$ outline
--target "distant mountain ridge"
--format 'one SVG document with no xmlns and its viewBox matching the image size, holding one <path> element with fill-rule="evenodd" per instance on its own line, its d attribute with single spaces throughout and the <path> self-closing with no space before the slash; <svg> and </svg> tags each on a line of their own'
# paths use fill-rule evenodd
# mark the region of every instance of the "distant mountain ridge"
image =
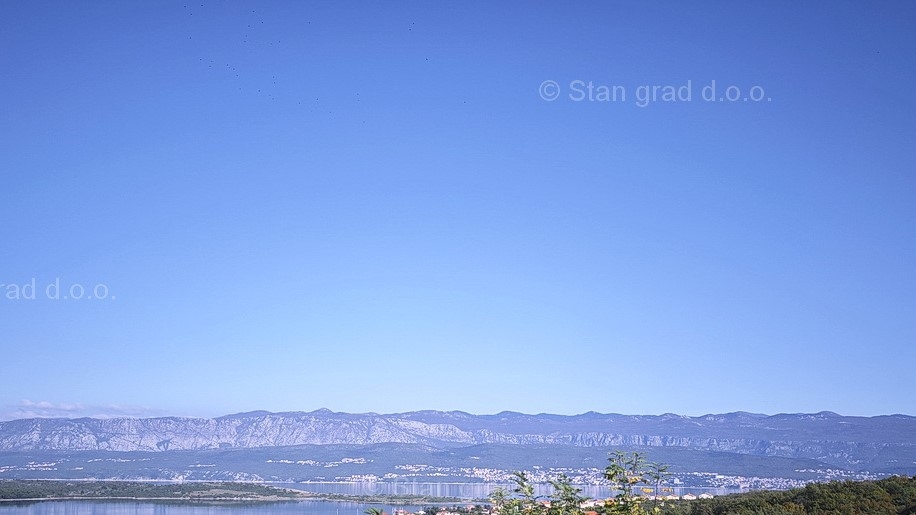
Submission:
<svg viewBox="0 0 916 515">
<path fill-rule="evenodd" d="M 910 468 L 916 460 L 916 417 L 901 415 L 850 417 L 831 413 L 762 415 L 741 412 L 690 417 L 672 414 L 654 415 L 631 415 L 588 413 L 573 416 L 506 412 L 490 415 L 474 415 L 457 411 L 424 411 L 390 414 L 350 414 L 323 409 L 310 412 L 271 413 L 262 411 L 207 418 L 159 417 L 155 418 L 63 419 L 32 418 L 0 422 L 0 451 L 132 451 L 157 452 L 175 450 L 244 449 L 309 445 L 368 445 L 386 443 L 421 444 L 441 449 L 482 444 L 539 445 L 562 445 L 580 447 L 665 447 L 766 456 L 814 459 L 855 470 L 880 467 L 897 461 Z"/>
</svg>

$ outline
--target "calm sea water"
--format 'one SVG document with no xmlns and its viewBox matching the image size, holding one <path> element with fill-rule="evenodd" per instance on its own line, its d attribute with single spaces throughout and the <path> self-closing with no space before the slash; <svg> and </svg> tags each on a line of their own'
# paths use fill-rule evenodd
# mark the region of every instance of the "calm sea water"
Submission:
<svg viewBox="0 0 916 515">
<path fill-rule="evenodd" d="M 268 503 L 216 505 L 134 501 L 101 501 L 82 500 L 78 501 L 46 501 L 23 503 L 0 503 L 0 515 L 304 515 L 362 515 L 369 506 L 379 507 L 389 514 L 397 507 L 411 511 L 421 510 L 424 506 L 379 503 L 368 504 L 349 502 L 315 501 L 300 501 Z M 332 493 L 356 495 L 404 495 L 474 499 L 484 499 L 497 487 L 511 489 L 511 485 L 504 485 L 489 483 L 431 483 L 409 482 L 373 482 L 351 483 L 329 482 L 311 482 L 309 483 L 275 484 L 279 486 L 317 493 Z M 666 492 L 677 495 L 707 493 L 721 495 L 737 491 L 729 489 L 674 488 Z M 593 498 L 607 498 L 614 494 L 609 488 L 600 486 L 582 486 L 584 495 Z M 537 495 L 549 495 L 549 488 L 544 485 L 538 485 Z"/>
<path fill-rule="evenodd" d="M 310 515 L 362 515 L 369 506 L 381 507 L 388 513 L 392 513 L 394 507 L 400 507 L 414 511 L 421 507 L 402 506 L 394 506 L 383 504 L 366 504 L 347 502 L 301 501 L 291 502 L 247 504 L 217 505 L 121 501 L 81 501 L 45 501 L 29 503 L 0 503 L 0 515 L 301 515 L 306 513 Z"/>
</svg>

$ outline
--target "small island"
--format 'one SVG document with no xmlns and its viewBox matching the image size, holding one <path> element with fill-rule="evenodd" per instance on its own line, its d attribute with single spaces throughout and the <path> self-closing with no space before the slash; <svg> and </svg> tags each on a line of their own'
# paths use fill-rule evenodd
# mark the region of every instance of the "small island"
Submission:
<svg viewBox="0 0 916 515">
<path fill-rule="evenodd" d="M 279 488 L 253 483 L 211 482 L 162 483 L 131 481 L 60 481 L 38 480 L 0 480 L 0 501 L 77 500 L 81 499 L 104 500 L 153 500 L 176 501 L 243 502 L 271 502 L 292 500 L 305 498 L 307 494 L 293 490 Z"/>
<path fill-rule="evenodd" d="M 390 495 L 352 495 L 309 492 L 254 483 L 236 482 L 195 482 L 165 483 L 134 481 L 97 481 L 83 480 L 63 481 L 41 480 L 0 480 L 0 501 L 95 500 L 133 500 L 175 502 L 231 503 L 278 502 L 304 500 L 345 501 L 363 503 L 382 503 L 398 505 L 440 504 L 467 501 L 461 499 L 445 497 Z"/>
</svg>

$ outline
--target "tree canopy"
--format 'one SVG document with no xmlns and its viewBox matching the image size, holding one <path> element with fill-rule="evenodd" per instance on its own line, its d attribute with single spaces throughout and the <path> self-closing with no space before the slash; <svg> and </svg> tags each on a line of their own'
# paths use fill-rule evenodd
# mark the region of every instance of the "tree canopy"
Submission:
<svg viewBox="0 0 916 515">
<path fill-rule="evenodd" d="M 703 499 L 659 502 L 658 493 L 668 474 L 668 466 L 649 462 L 644 454 L 618 452 L 611 453 L 604 475 L 616 493 L 613 498 L 584 507 L 587 499 L 563 474 L 550 481 L 552 492 L 549 496 L 535 496 L 535 486 L 524 472 L 516 472 L 513 477 L 514 488 L 509 492 L 499 489 L 490 498 L 497 515 L 585 515 L 588 510 L 602 515 L 916 515 L 916 478 L 894 476 L 875 481 L 836 481 L 824 483 L 811 483 L 804 487 L 785 491 L 758 491 Z M 652 493 L 651 497 L 643 493 Z"/>
</svg>

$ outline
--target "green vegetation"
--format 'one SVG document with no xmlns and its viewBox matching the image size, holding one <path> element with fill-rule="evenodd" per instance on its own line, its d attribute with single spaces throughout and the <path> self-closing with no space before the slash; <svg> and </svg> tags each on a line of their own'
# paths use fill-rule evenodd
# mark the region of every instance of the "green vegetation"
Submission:
<svg viewBox="0 0 916 515">
<path fill-rule="evenodd" d="M 418 505 L 424 503 L 456 503 L 464 501 L 459 498 L 404 495 L 357 495 L 307 492 L 280 488 L 254 483 L 222 482 L 197 482 L 158 484 L 149 482 L 121 481 L 58 481 L 36 480 L 0 480 L 0 500 L 105 499 L 131 499 L 165 501 L 214 502 L 270 502 L 290 500 L 319 500 L 367 503 L 406 504 Z"/>
<path fill-rule="evenodd" d="M 54 481 L 32 480 L 0 480 L 0 500 L 31 499 L 143 499 L 205 501 L 272 501 L 294 499 L 301 497 L 299 492 L 251 483 L 185 483 L 157 484 L 146 482 L 112 481 Z"/>
<path fill-rule="evenodd" d="M 619 493 L 615 497 L 614 501 L 605 503 L 602 511 L 609 514 L 620 515 L 639 515 L 650 512 L 642 506 L 647 499 L 636 491 L 637 487 L 643 492 L 654 491 L 651 513 L 658 513 L 660 508 L 657 501 L 659 489 L 667 474 L 668 466 L 655 463 L 647 462 L 643 454 L 636 452 L 628 454 L 617 450 L 609 458 L 609 464 L 605 470 L 605 477 Z"/>
<path fill-rule="evenodd" d="M 594 507 L 593 511 L 609 515 L 642 515 L 652 513 L 660 513 L 660 507 L 653 499 L 651 511 L 644 506 L 648 498 L 638 494 L 648 491 L 658 491 L 668 472 L 666 465 L 647 462 L 644 454 L 637 452 L 627 453 L 616 451 L 610 455 L 604 476 L 618 493 L 614 498 Z M 491 501 L 498 515 L 583 515 L 585 511 L 583 506 L 589 499 L 581 495 L 581 489 L 574 487 L 567 476 L 562 474 L 550 482 L 553 492 L 547 499 L 534 496 L 534 486 L 523 472 L 516 472 L 512 480 L 516 486 L 512 489 L 513 497 L 500 488 L 491 495 Z"/>
<path fill-rule="evenodd" d="M 604 475 L 618 493 L 613 499 L 587 506 L 588 499 L 562 474 L 552 481 L 553 493 L 548 497 L 535 496 L 535 487 L 523 472 L 515 472 L 511 493 L 498 488 L 489 500 L 496 515 L 588 515 L 592 510 L 600 515 L 916 515 L 916 478 L 896 476 L 876 481 L 852 481 L 809 484 L 805 487 L 786 491 L 759 491 L 698 500 L 661 501 L 655 500 L 667 474 L 667 466 L 647 462 L 643 454 L 615 452 L 610 456 Z M 407 504 L 462 502 L 458 499 L 408 496 L 363 496 L 309 493 L 250 483 L 176 483 L 162 484 L 122 481 L 74 481 L 0 480 L 0 500 L 101 499 L 131 499 L 188 502 L 256 502 L 304 499 L 319 499 L 374 503 Z M 467 511 L 470 515 L 484 515 L 485 507 L 479 506 Z M 370 508 L 365 515 L 380 515 Z"/>
<path fill-rule="evenodd" d="M 443 511 L 454 514 L 467 515 L 490 515 L 490 506 L 486 504 L 457 504 L 452 506 L 444 505 L 432 505 L 423 507 L 422 511 L 427 515 L 435 515 Z"/>
<path fill-rule="evenodd" d="M 805 487 L 786 491 L 761 491 L 730 495 L 708 499 L 665 501 L 658 500 L 658 493 L 668 472 L 667 466 L 648 462 L 643 454 L 615 452 L 611 454 L 604 475 L 618 493 L 615 497 L 588 508 L 582 508 L 587 499 L 580 495 L 581 490 L 573 487 L 563 474 L 552 482 L 553 492 L 549 497 L 534 496 L 534 486 L 524 473 L 517 472 L 513 479 L 515 486 L 510 494 L 503 490 L 496 490 L 490 499 L 497 515 L 585 515 L 585 509 L 603 515 L 916 515 L 916 478 L 896 476 L 876 481 L 850 481 L 809 484 Z"/>
<path fill-rule="evenodd" d="M 708 499 L 671 503 L 661 512 L 666 515 L 909 515 L 916 514 L 916 477 L 893 476 L 885 479 L 874 481 L 852 481 L 821 483 L 812 483 L 803 488 L 784 491 L 764 491 L 730 495 Z"/>
<path fill-rule="evenodd" d="M 583 515 L 582 504 L 589 499 L 580 495 L 581 489 L 574 487 L 567 476 L 561 474 L 557 479 L 550 481 L 554 491 L 546 500 L 534 495 L 534 486 L 523 472 L 515 472 L 513 478 L 514 486 L 511 497 L 504 489 L 497 489 L 491 494 L 490 502 L 498 515 Z"/>
</svg>

